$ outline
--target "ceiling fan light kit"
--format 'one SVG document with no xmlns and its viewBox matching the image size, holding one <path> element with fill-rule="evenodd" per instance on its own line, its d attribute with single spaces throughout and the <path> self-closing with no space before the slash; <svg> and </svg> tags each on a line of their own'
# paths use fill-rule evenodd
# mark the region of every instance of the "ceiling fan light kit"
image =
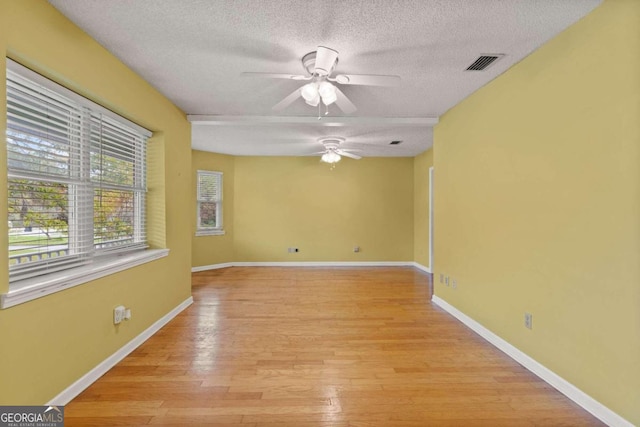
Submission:
<svg viewBox="0 0 640 427">
<path fill-rule="evenodd" d="M 324 80 L 309 83 L 303 86 L 300 90 L 300 94 L 308 105 L 317 106 L 322 99 L 323 104 L 327 106 L 332 104 L 337 100 L 336 87 L 330 83 Z"/>
<path fill-rule="evenodd" d="M 318 91 L 321 97 L 324 104 L 329 105 L 336 101 L 337 97 L 336 92 L 336 87 L 332 84 L 326 81 L 321 81 L 318 86 Z"/>
<path fill-rule="evenodd" d="M 333 164 L 338 162 L 341 160 L 341 156 L 334 151 L 328 151 L 321 156 L 321 161 L 326 163 Z"/>
<path fill-rule="evenodd" d="M 305 85 L 300 89 L 300 93 L 307 103 L 313 103 L 317 104 L 316 100 L 318 100 L 319 96 L 317 85 L 314 81 L 313 83 L 309 83 Z"/>
<path fill-rule="evenodd" d="M 320 98 L 317 94 L 316 96 L 309 100 L 305 100 L 306 103 L 311 106 L 316 107 L 319 105 L 320 101 Z"/>
</svg>

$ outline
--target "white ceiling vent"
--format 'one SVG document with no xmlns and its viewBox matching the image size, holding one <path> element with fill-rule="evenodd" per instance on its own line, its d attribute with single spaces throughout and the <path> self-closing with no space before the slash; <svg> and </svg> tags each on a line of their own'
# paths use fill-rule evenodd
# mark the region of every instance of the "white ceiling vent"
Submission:
<svg viewBox="0 0 640 427">
<path fill-rule="evenodd" d="M 466 71 L 483 71 L 497 60 L 505 55 L 503 54 L 485 54 L 477 58 L 470 66 L 466 68 Z"/>
</svg>

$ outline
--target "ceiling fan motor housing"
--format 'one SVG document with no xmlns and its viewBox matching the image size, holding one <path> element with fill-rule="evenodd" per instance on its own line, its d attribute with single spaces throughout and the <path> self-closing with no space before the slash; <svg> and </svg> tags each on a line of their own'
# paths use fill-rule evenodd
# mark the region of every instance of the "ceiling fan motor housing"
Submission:
<svg viewBox="0 0 640 427">
<path fill-rule="evenodd" d="M 329 76 L 333 71 L 337 65 L 338 61 L 338 57 L 337 56 L 338 52 L 332 49 L 328 48 L 323 48 L 327 51 L 331 53 L 331 57 L 335 56 L 335 61 L 334 59 L 329 65 L 323 64 L 317 64 L 320 66 L 316 66 L 316 59 L 318 55 L 318 51 L 314 51 L 308 53 L 302 57 L 302 63 L 303 67 L 307 72 L 310 75 Z"/>
<path fill-rule="evenodd" d="M 327 150 L 335 150 L 339 148 L 340 144 L 344 142 L 345 140 L 344 138 L 340 137 L 327 137 L 319 139 L 319 142 L 323 144 Z"/>
</svg>

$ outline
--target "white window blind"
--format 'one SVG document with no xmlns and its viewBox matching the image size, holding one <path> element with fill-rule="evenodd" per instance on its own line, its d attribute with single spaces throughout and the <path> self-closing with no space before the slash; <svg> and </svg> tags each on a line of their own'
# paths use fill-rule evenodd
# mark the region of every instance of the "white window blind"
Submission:
<svg viewBox="0 0 640 427">
<path fill-rule="evenodd" d="M 146 243 L 144 206 L 145 180 L 145 148 L 146 138 L 110 119 L 100 114 L 91 114 L 91 127 L 90 175 L 94 193 L 93 211 L 94 225 L 93 242 L 95 248 L 101 252 L 112 252 L 145 247 Z"/>
<path fill-rule="evenodd" d="M 28 278 L 90 263 L 98 255 L 146 248 L 145 225 L 145 147 L 149 132 L 80 96 L 7 59 L 7 130 L 9 242 L 10 283 Z"/>
<path fill-rule="evenodd" d="M 197 209 L 198 213 L 197 224 L 198 231 L 204 232 L 211 231 L 222 230 L 222 172 L 205 171 L 199 170 L 197 173 Z"/>
</svg>

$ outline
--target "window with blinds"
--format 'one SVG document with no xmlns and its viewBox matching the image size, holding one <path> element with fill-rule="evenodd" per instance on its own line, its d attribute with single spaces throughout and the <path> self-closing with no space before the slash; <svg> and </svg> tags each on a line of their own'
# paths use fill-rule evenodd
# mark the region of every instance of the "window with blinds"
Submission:
<svg viewBox="0 0 640 427">
<path fill-rule="evenodd" d="M 99 256 L 145 248 L 145 145 L 150 133 L 137 125 L 7 59 L 7 150 L 10 283 L 36 276 L 91 263 Z"/>
<path fill-rule="evenodd" d="M 217 234 L 221 234 L 223 229 L 222 218 L 222 172 L 205 171 L 199 170 L 197 173 L 197 235 Z"/>
</svg>

